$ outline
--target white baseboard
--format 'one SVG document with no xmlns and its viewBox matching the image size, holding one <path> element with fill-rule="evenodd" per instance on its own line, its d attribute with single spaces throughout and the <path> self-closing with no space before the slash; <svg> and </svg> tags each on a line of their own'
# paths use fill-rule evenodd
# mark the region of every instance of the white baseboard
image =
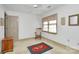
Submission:
<svg viewBox="0 0 79 59">
<path fill-rule="evenodd" d="M 48 39 L 59 44 L 63 46 L 71 48 L 71 49 L 79 51 L 79 49 L 73 48 L 74 47 L 69 47 L 69 46 L 62 43 L 60 43 L 56 41 L 50 39 Z M 44 37 L 43 38 L 47 39 L 49 38 Z"/>
<path fill-rule="evenodd" d="M 18 40 L 20 40 L 31 39 L 35 38 L 34 37 L 30 37 L 28 38 L 23 38 Z"/>
</svg>

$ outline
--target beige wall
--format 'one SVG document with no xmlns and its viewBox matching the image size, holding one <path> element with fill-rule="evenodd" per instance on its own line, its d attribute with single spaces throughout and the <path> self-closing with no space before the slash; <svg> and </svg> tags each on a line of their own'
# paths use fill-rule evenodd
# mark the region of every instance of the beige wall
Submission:
<svg viewBox="0 0 79 59">
<path fill-rule="evenodd" d="M 43 17 L 57 13 L 58 15 L 58 27 L 57 31 L 58 29 L 58 34 L 51 34 L 43 32 L 43 36 L 49 39 L 56 41 L 60 43 L 71 47 L 77 49 L 79 49 L 79 26 L 68 26 L 68 19 L 69 21 L 68 16 L 70 15 L 79 14 L 79 4 L 77 5 L 78 4 L 74 5 L 65 5 L 57 9 L 52 10 L 43 15 L 41 18 Z M 66 22 L 65 26 L 62 26 L 61 23 L 61 17 L 65 17 L 65 21 L 66 19 L 65 24 Z"/>
<path fill-rule="evenodd" d="M 19 17 L 18 21 L 19 25 L 19 30 L 18 28 L 19 32 L 19 39 L 29 38 L 30 37 L 34 37 L 35 35 L 35 29 L 39 27 L 40 27 L 40 21 L 38 16 L 33 14 L 24 13 L 13 11 L 7 11 L 8 16 L 9 15 L 18 16 Z"/>
</svg>

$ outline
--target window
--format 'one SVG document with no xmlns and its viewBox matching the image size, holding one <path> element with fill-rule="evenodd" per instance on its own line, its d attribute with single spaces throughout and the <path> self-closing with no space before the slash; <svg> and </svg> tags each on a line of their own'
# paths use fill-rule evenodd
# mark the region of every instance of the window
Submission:
<svg viewBox="0 0 79 59">
<path fill-rule="evenodd" d="M 49 32 L 56 33 L 56 20 L 52 20 L 50 21 L 49 22 Z"/>
<path fill-rule="evenodd" d="M 48 31 L 48 21 L 44 21 L 46 22 L 43 22 L 43 31 Z"/>
<path fill-rule="evenodd" d="M 57 33 L 57 25 L 56 25 L 57 23 L 57 19 L 56 15 L 52 15 L 52 16 L 44 18 L 43 21 L 43 31 L 46 32 L 53 33 Z"/>
</svg>

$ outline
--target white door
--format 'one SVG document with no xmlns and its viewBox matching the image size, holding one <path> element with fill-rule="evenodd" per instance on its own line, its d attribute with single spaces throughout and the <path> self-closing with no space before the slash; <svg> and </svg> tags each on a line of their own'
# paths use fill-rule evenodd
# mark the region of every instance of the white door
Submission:
<svg viewBox="0 0 79 59">
<path fill-rule="evenodd" d="M 14 40 L 18 40 L 18 16 L 6 16 L 6 37 L 13 37 Z"/>
</svg>

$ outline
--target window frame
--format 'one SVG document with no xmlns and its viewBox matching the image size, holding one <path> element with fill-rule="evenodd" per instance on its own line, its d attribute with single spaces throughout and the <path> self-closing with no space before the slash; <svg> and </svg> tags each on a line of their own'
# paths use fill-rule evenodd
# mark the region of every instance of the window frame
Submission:
<svg viewBox="0 0 79 59">
<path fill-rule="evenodd" d="M 45 31 L 43 29 L 44 28 L 44 24 L 43 24 L 45 22 L 45 20 L 42 20 L 42 30 L 43 32 L 50 33 L 50 34 L 57 34 L 57 19 L 56 19 L 56 33 L 55 32 L 51 32 L 49 31 L 49 27 L 50 25 L 54 25 L 54 23 L 51 24 L 49 24 L 49 21 L 51 21 L 51 20 L 47 20 L 48 23 L 48 31 Z M 52 20 L 53 20 L 53 19 Z"/>
</svg>

